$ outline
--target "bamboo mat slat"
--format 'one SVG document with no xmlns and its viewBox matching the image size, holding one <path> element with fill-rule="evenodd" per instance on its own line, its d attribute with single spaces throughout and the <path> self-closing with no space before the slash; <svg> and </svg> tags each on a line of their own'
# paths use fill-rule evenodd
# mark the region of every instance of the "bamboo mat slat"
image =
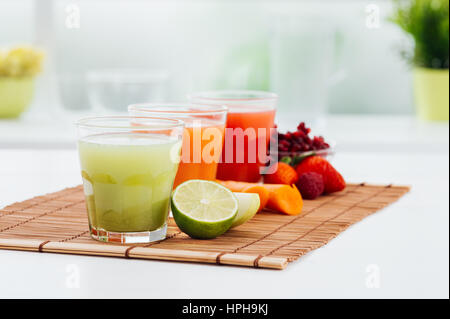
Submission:
<svg viewBox="0 0 450 319">
<path fill-rule="evenodd" d="M 284 269 L 286 265 L 311 251 L 324 245 L 350 226 L 397 200 L 410 190 L 408 186 L 380 185 L 360 184 L 349 184 L 345 191 L 321 197 L 312 201 L 305 201 L 302 214 L 295 216 L 288 216 L 268 211 L 261 212 L 248 222 L 213 240 L 198 240 L 192 239 L 178 229 L 173 219 L 169 219 L 167 240 L 143 245 L 122 245 L 98 242 L 90 237 L 82 187 L 68 188 L 58 192 L 37 197 L 10 205 L 0 210 L 0 249 L 19 250 L 52 253 L 59 253 L 173 261 L 181 261 L 278 269 Z"/>
</svg>

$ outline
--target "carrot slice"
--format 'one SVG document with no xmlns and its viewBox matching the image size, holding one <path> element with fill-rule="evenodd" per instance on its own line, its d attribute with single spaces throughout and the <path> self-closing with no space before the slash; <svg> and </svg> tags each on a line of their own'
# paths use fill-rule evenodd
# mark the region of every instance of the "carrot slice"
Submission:
<svg viewBox="0 0 450 319">
<path fill-rule="evenodd" d="M 243 192 L 246 193 L 256 193 L 259 195 L 260 201 L 260 207 L 258 211 L 260 211 L 264 208 L 265 208 L 269 200 L 269 195 L 270 197 L 269 191 L 262 185 L 255 185 L 253 186 L 247 186 L 249 187 L 243 189 Z"/>
<path fill-rule="evenodd" d="M 230 189 L 231 191 L 236 192 L 243 192 L 244 189 L 250 186 L 261 185 L 263 184 L 253 183 L 242 182 L 230 180 L 225 181 L 223 180 L 217 180 L 215 181 Z"/>
<path fill-rule="evenodd" d="M 301 195 L 297 188 L 293 185 L 273 184 L 265 184 L 266 189 L 268 190 L 270 195 L 267 207 L 274 210 L 282 212 L 289 215 L 297 215 L 302 212 L 303 204 L 303 200 Z"/>
<path fill-rule="evenodd" d="M 282 184 L 268 184 L 250 183 L 234 181 L 224 181 L 218 180 L 216 181 L 234 192 L 239 192 L 258 193 L 260 197 L 260 210 L 266 207 L 290 215 L 297 215 L 301 213 L 303 206 L 303 200 L 300 193 L 294 184 L 293 186 Z"/>
<path fill-rule="evenodd" d="M 260 207 L 258 211 L 260 211 L 265 208 L 269 199 L 269 191 L 265 188 L 263 184 L 253 183 L 249 183 L 234 181 L 224 181 L 218 180 L 216 181 L 229 189 L 234 192 L 255 193 L 259 195 L 260 201 Z"/>
</svg>

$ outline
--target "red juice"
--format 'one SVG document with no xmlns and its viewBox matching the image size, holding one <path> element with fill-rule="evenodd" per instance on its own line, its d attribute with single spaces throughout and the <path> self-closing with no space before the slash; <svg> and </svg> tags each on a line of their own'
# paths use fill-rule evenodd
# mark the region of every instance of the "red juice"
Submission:
<svg viewBox="0 0 450 319">
<path fill-rule="evenodd" d="M 260 170 L 265 164 L 265 156 L 270 137 L 270 129 L 274 127 L 275 109 L 277 97 L 274 93 L 251 91 L 217 91 L 196 94 L 190 97 L 194 102 L 207 103 L 214 103 L 224 105 L 228 107 L 225 138 L 224 145 L 222 151 L 222 157 L 217 169 L 217 179 L 226 180 L 232 180 L 250 182 L 258 182 L 261 178 L 261 174 Z M 249 134 L 242 134 L 243 131 Z"/>
</svg>

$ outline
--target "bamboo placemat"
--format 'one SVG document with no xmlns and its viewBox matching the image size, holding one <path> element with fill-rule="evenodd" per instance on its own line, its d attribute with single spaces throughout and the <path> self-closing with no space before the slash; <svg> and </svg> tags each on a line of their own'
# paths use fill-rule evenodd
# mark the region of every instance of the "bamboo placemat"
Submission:
<svg viewBox="0 0 450 319">
<path fill-rule="evenodd" d="M 257 214 L 253 219 L 215 239 L 209 240 L 196 240 L 190 238 L 179 230 L 173 220 L 169 220 L 168 235 L 166 240 L 145 245 L 124 245 L 99 242 L 90 238 L 82 187 L 78 186 L 13 204 L 0 210 L 0 249 L 23 250 L 31 251 L 131 258 L 182 261 L 279 269 L 285 268 L 288 263 L 311 251 L 324 245 L 351 225 L 395 201 L 409 191 L 409 187 L 388 185 L 370 185 L 364 183 L 348 185 L 344 191 L 321 197 L 315 200 L 305 201 L 303 213 L 294 217 L 266 211 Z"/>
</svg>

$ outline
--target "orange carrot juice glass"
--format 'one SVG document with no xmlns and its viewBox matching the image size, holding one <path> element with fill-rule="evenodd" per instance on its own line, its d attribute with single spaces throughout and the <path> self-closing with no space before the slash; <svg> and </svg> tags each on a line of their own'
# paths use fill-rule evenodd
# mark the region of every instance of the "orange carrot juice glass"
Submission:
<svg viewBox="0 0 450 319">
<path fill-rule="evenodd" d="M 225 123 L 227 114 L 227 107 L 220 105 L 171 104 L 134 104 L 127 107 L 131 116 L 145 116 L 160 117 L 180 120 L 184 122 L 185 126 L 183 134 L 183 142 L 181 156 L 181 161 L 175 179 L 174 188 L 186 180 L 195 179 L 214 180 L 216 177 L 217 167 L 219 162 L 223 144 Z"/>
<path fill-rule="evenodd" d="M 276 109 L 277 95 L 273 93 L 260 91 L 211 91 L 189 95 L 190 102 L 198 104 L 211 104 L 224 105 L 228 107 L 228 112 L 226 126 L 225 141 L 221 161 L 218 166 L 217 178 L 223 180 L 232 180 L 250 182 L 258 182 L 261 178 L 261 170 L 265 164 L 266 149 L 270 139 L 270 129 L 274 127 L 274 121 Z M 240 133 L 235 129 L 242 129 L 245 133 L 240 144 L 237 137 Z M 228 129 L 233 129 L 235 133 L 233 133 Z"/>
</svg>

